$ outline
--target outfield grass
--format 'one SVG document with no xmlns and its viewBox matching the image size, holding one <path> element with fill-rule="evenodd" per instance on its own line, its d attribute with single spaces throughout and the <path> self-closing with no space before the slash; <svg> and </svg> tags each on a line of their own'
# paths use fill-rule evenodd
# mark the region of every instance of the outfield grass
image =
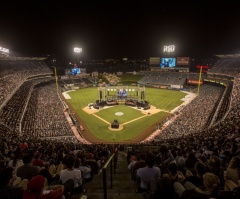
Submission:
<svg viewBox="0 0 240 199">
<path fill-rule="evenodd" d="M 120 78 L 121 78 L 120 81 L 120 83 L 125 84 L 134 83 L 138 83 L 136 82 L 143 78 L 143 76 L 141 75 L 135 75 L 126 73 L 122 75 L 117 76 Z"/>
<path fill-rule="evenodd" d="M 124 129 L 120 131 L 112 131 L 108 129 L 108 124 L 94 116 L 89 114 L 82 110 L 85 107 L 90 103 L 93 103 L 99 98 L 98 93 L 98 88 L 94 87 L 90 88 L 82 89 L 74 91 L 67 93 L 72 97 L 68 101 L 86 125 L 96 137 L 108 141 L 126 141 L 130 140 L 159 120 L 162 117 L 167 113 L 162 111 L 156 114 L 151 115 L 124 125 Z M 156 106 L 157 108 L 169 111 L 180 105 L 183 102 L 179 100 L 184 97 L 186 94 L 179 91 L 175 91 L 159 89 L 151 88 L 146 88 L 145 100 L 149 101 L 151 105 Z M 142 116 L 143 114 L 139 111 L 123 105 L 118 105 L 114 107 L 102 110 L 95 114 L 111 123 L 114 119 L 118 119 L 119 122 L 122 123 Z M 122 116 L 115 116 L 115 112 L 122 112 L 125 114 Z"/>
</svg>

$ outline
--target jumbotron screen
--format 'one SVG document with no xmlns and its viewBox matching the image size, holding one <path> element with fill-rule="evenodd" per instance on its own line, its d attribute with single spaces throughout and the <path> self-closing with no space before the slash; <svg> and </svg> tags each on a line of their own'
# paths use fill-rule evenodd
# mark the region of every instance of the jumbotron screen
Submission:
<svg viewBox="0 0 240 199">
<path fill-rule="evenodd" d="M 80 74 L 81 72 L 80 68 L 72 68 L 71 70 L 71 74 L 74 75 Z"/>
<path fill-rule="evenodd" d="M 176 58 L 161 58 L 160 63 L 160 67 L 163 68 L 169 68 L 177 66 L 176 65 Z"/>
</svg>

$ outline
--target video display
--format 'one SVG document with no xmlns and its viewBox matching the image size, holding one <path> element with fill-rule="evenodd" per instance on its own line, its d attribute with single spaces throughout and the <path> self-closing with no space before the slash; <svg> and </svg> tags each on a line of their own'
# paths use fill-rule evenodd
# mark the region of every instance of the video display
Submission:
<svg viewBox="0 0 240 199">
<path fill-rule="evenodd" d="M 176 58 L 161 58 L 160 65 L 161 68 L 169 68 L 177 66 L 176 65 Z"/>
<path fill-rule="evenodd" d="M 118 97 L 122 98 L 123 97 L 127 97 L 127 91 L 124 89 L 119 89 L 118 93 Z"/>
<path fill-rule="evenodd" d="M 74 75 L 80 74 L 81 72 L 80 68 L 72 68 L 71 70 L 71 74 Z"/>
</svg>

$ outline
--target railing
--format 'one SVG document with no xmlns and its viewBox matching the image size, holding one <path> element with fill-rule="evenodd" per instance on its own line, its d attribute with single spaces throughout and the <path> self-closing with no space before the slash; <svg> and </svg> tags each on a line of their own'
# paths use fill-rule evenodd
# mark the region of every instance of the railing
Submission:
<svg viewBox="0 0 240 199">
<path fill-rule="evenodd" d="M 105 164 L 102 169 L 103 179 L 103 193 L 104 199 L 107 199 L 107 181 L 106 170 L 110 163 L 110 189 L 114 188 L 113 187 L 113 172 L 115 175 L 116 171 L 116 167 L 118 158 L 118 148 L 116 148 L 114 152 Z"/>
</svg>

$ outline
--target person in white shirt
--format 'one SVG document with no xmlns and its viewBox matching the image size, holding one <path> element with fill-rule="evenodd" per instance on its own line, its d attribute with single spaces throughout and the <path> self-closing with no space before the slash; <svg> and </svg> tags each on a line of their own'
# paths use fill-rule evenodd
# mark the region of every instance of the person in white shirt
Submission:
<svg viewBox="0 0 240 199">
<path fill-rule="evenodd" d="M 145 161 L 147 166 L 142 168 L 139 168 L 137 171 L 137 176 L 140 180 L 140 187 L 139 187 L 141 192 L 148 191 L 150 181 L 153 180 L 158 180 L 160 178 L 161 174 L 160 168 L 155 166 L 155 155 L 151 153 L 147 153 Z"/>
<path fill-rule="evenodd" d="M 24 165 L 22 158 L 23 156 L 22 151 L 18 151 L 18 153 L 17 151 L 13 159 L 9 161 L 8 165 L 9 167 L 13 167 L 15 171 L 19 168 L 18 167 L 22 166 L 23 165 Z"/>
<path fill-rule="evenodd" d="M 136 157 L 135 156 L 131 156 L 130 160 L 130 164 L 128 165 L 128 169 L 131 169 L 129 170 L 133 169 L 133 167 L 137 161 Z"/>
<path fill-rule="evenodd" d="M 63 169 L 60 173 L 60 180 L 62 184 L 63 184 L 69 180 L 70 179 L 72 179 L 74 182 L 74 188 L 76 188 L 81 187 L 82 183 L 82 175 L 80 170 L 74 168 L 75 159 L 74 155 L 69 155 L 64 159 L 64 163 L 66 167 L 66 169 Z"/>
</svg>

